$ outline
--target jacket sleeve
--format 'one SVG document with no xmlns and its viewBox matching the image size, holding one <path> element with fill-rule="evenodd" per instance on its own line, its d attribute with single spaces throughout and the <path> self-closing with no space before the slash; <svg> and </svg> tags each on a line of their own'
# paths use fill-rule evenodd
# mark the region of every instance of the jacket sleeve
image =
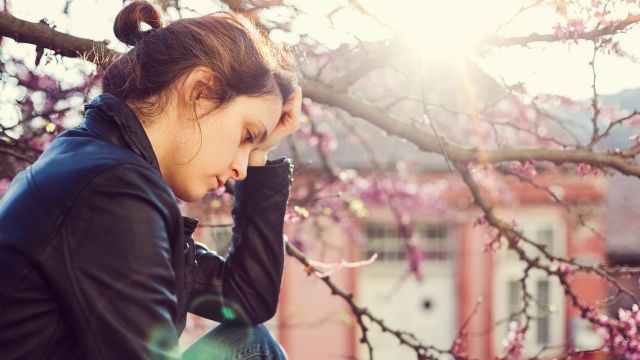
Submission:
<svg viewBox="0 0 640 360">
<path fill-rule="evenodd" d="M 235 197 L 232 213 L 234 224 L 232 231 L 232 244 L 225 259 L 201 246 L 196 246 L 196 272 L 190 296 L 190 312 L 218 322 L 232 322 L 250 324 L 258 324 L 269 320 L 276 312 L 283 271 L 284 257 L 283 223 L 292 179 L 293 165 L 287 157 L 276 160 L 269 160 L 265 166 L 248 167 L 246 179 L 236 183 L 234 191 Z"/>
<path fill-rule="evenodd" d="M 64 311 L 87 359 L 179 359 L 180 355 L 177 346 L 177 335 L 174 323 L 177 309 L 176 282 L 171 260 L 168 201 L 172 201 L 170 192 L 150 170 L 134 165 L 121 165 L 106 171 L 97 177 L 78 195 L 61 231 L 65 270 L 59 269 L 65 274 L 63 291 L 69 291 L 71 301 L 65 305 Z"/>
</svg>

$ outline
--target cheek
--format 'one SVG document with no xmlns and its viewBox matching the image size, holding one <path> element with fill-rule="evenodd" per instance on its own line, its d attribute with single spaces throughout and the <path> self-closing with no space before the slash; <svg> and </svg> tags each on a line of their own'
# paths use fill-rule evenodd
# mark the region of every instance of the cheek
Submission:
<svg viewBox="0 0 640 360">
<path fill-rule="evenodd" d="M 232 140 L 230 136 L 210 136 L 206 138 L 203 136 L 203 143 L 198 156 L 198 166 L 206 173 L 214 173 L 218 175 L 226 169 L 236 157 L 239 151 L 238 144 Z"/>
<path fill-rule="evenodd" d="M 201 123 L 202 127 L 202 145 L 199 156 L 199 165 L 205 167 L 205 173 L 213 173 L 216 175 L 225 175 L 233 161 L 240 156 L 240 153 L 245 149 L 240 144 L 244 129 L 242 125 L 242 119 L 232 114 L 222 113 L 215 117 L 212 117 Z"/>
<path fill-rule="evenodd" d="M 174 144 L 171 155 L 173 162 L 179 166 L 188 166 L 188 163 L 193 162 L 198 155 L 201 141 L 199 130 L 197 127 L 186 126 L 175 133 Z M 201 140 L 204 144 L 204 139 Z"/>
</svg>

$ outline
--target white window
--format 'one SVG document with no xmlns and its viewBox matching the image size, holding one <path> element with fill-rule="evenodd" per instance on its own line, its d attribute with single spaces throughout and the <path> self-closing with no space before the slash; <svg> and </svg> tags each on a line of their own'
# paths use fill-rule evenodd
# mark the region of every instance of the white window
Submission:
<svg viewBox="0 0 640 360">
<path fill-rule="evenodd" d="M 536 288 L 538 302 L 540 305 L 537 322 L 537 343 L 541 345 L 545 345 L 549 344 L 550 338 L 549 339 L 550 329 L 550 321 L 549 314 L 547 310 L 550 303 L 550 289 L 548 280 L 543 279 L 537 281 L 537 290 Z"/>
<path fill-rule="evenodd" d="M 374 253 L 378 253 L 378 261 L 401 261 L 406 259 L 406 253 L 405 246 L 406 240 L 399 235 L 397 226 L 393 224 L 375 223 L 369 223 L 364 226 L 365 236 L 366 234 L 365 257 L 368 258 Z M 419 240 L 419 245 L 424 258 L 428 260 L 446 260 L 451 257 L 452 231 L 445 225 L 435 225 L 422 225 L 416 226 L 415 230 Z"/>
<path fill-rule="evenodd" d="M 509 324 L 513 321 L 519 321 L 519 316 L 517 315 L 521 312 L 522 304 L 521 283 L 517 280 L 512 280 L 508 282 L 508 288 L 507 292 L 508 300 L 508 308 Z"/>
<path fill-rule="evenodd" d="M 535 331 L 535 337 L 538 345 L 547 345 L 550 341 L 550 321 L 548 307 L 549 307 L 551 298 L 549 281 L 544 279 L 537 280 L 535 289 L 528 289 L 529 293 L 536 298 L 540 306 L 534 325 L 530 331 Z M 521 320 L 521 311 L 523 306 L 521 282 L 518 280 L 510 280 L 507 285 L 507 306 L 509 322 Z M 505 331 L 508 331 L 508 327 L 505 327 Z"/>
<path fill-rule="evenodd" d="M 523 229 L 517 229 L 522 231 L 523 236 L 534 243 L 544 246 L 547 252 L 554 255 L 558 256 L 558 250 L 556 247 L 558 242 L 555 239 L 556 235 L 554 232 L 553 228 L 545 224 L 546 225 L 532 226 L 528 226 Z M 532 255 L 540 256 L 539 251 L 532 246 L 527 244 L 523 248 Z M 519 259 L 518 255 L 515 251 L 505 250 L 510 261 L 518 261 Z"/>
<path fill-rule="evenodd" d="M 564 326 L 566 317 L 565 310 L 565 300 L 561 284 L 554 277 L 550 277 L 543 271 L 534 269 L 529 271 L 526 281 L 527 292 L 534 298 L 529 303 L 528 312 L 534 317 L 525 338 L 525 348 L 523 357 L 528 357 L 536 355 L 542 348 L 564 342 L 565 336 Z M 504 335 L 508 332 L 508 321 L 519 320 L 522 326 L 523 316 L 513 316 L 513 312 L 519 312 L 523 305 L 520 278 L 528 265 L 519 259 L 516 253 L 505 246 L 495 258 L 494 269 L 494 296 L 495 301 L 493 305 L 494 315 L 494 321 L 500 321 L 499 332 Z M 535 213 L 531 215 L 520 214 L 517 229 L 532 242 L 545 246 L 546 251 L 556 256 L 563 256 L 566 251 L 566 226 L 562 217 L 556 217 L 551 213 L 543 215 Z M 522 248 L 529 256 L 538 258 L 540 262 L 544 264 L 549 263 L 544 257 L 534 246 L 523 243 Z M 502 337 L 495 337 L 494 342 L 494 348 L 496 352 L 502 351 Z M 553 357 L 561 351 L 553 347 L 544 352 L 543 357 Z"/>
<path fill-rule="evenodd" d="M 366 258 L 371 257 L 374 253 L 378 253 L 378 261 L 399 261 L 407 259 L 404 245 L 405 243 L 404 239 L 400 238 L 396 227 L 389 224 L 367 224 L 365 227 L 365 233 L 367 238 L 366 243 Z"/>
<path fill-rule="evenodd" d="M 451 249 L 452 240 L 449 234 L 449 228 L 444 225 L 426 225 L 420 227 L 420 231 L 423 248 L 423 255 L 428 260 L 447 260 L 451 255 L 450 247 Z"/>
</svg>

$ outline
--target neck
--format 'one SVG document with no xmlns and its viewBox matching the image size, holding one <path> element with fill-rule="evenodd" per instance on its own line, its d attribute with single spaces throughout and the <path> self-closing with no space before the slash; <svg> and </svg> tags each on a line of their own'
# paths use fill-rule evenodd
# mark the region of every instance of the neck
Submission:
<svg viewBox="0 0 640 360">
<path fill-rule="evenodd" d="M 140 121 L 143 128 L 150 142 L 159 165 L 162 176 L 166 178 L 167 172 L 167 164 L 169 164 L 171 153 L 172 142 L 175 132 L 171 125 L 166 112 L 159 116 L 151 118 L 143 116 L 136 107 L 129 104 Z"/>
</svg>

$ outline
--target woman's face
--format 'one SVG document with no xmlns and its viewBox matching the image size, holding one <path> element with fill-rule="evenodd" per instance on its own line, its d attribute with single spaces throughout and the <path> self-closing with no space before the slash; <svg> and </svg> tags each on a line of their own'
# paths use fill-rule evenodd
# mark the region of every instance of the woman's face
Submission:
<svg viewBox="0 0 640 360">
<path fill-rule="evenodd" d="M 254 97 L 238 96 L 224 107 L 203 115 L 196 107 L 199 117 L 199 121 L 176 119 L 182 123 L 181 130 L 176 134 L 172 154 L 164 176 L 178 198 L 187 202 L 200 200 L 207 192 L 215 190 L 229 179 L 242 180 L 246 177 L 249 155 L 259 144 L 260 140 L 266 138 L 278 124 L 282 111 L 282 99 L 274 95 Z M 198 129 L 198 122 L 202 130 Z"/>
</svg>

